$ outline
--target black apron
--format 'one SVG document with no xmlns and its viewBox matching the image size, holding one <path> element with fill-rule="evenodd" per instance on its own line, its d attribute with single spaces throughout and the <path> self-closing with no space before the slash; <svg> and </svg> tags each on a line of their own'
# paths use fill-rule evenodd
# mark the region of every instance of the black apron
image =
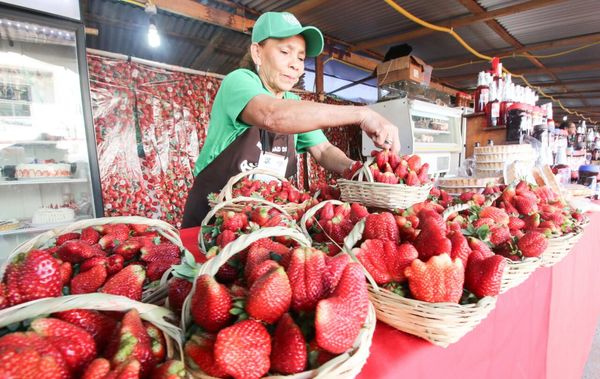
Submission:
<svg viewBox="0 0 600 379">
<path fill-rule="evenodd" d="M 210 193 L 220 192 L 230 178 L 244 171 L 251 170 L 257 166 L 262 151 L 284 156 L 288 158 L 286 177 L 291 177 L 296 173 L 297 165 L 294 140 L 294 134 L 287 135 L 268 132 L 255 127 L 251 127 L 237 138 L 207 166 L 196 176 L 194 183 L 188 195 L 183 215 L 182 228 L 199 226 L 210 209 L 207 197 Z"/>
</svg>

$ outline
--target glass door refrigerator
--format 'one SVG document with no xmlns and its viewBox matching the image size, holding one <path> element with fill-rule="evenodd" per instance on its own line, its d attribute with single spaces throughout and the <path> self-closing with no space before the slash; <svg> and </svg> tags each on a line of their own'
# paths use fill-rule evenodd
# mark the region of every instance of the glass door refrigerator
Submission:
<svg viewBox="0 0 600 379">
<path fill-rule="evenodd" d="M 18 245 L 45 231 L 82 219 L 103 216 L 96 149 L 92 120 L 84 38 L 84 27 L 80 20 L 78 2 L 60 1 L 62 5 L 50 10 L 45 2 L 27 0 L 13 1 L 9 4 L 0 0 L 0 263 Z M 30 2 L 36 9 L 27 8 Z"/>
</svg>

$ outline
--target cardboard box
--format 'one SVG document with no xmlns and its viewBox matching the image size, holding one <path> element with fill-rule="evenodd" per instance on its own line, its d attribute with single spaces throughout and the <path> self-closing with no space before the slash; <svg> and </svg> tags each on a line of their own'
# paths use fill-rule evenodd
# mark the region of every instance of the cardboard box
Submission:
<svg viewBox="0 0 600 379">
<path fill-rule="evenodd" d="M 429 85 L 432 67 L 426 64 L 420 58 L 410 55 L 381 63 L 377 67 L 377 71 L 378 85 L 381 85 L 395 82 L 403 80 L 409 80 L 426 85 Z"/>
</svg>

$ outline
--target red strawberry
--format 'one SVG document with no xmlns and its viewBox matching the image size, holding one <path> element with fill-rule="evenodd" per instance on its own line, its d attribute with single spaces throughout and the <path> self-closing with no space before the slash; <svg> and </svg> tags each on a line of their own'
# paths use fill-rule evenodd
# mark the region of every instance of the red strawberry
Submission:
<svg viewBox="0 0 600 379">
<path fill-rule="evenodd" d="M 123 317 L 119 334 L 120 343 L 118 352 L 111 359 L 113 365 L 117 366 L 126 364 L 132 360 L 140 362 L 140 371 L 143 376 L 151 372 L 156 363 L 155 358 L 152 352 L 152 343 L 151 339 L 148 335 L 137 310 L 133 309 L 126 313 Z"/>
<path fill-rule="evenodd" d="M 218 235 L 216 240 L 217 244 L 219 247 L 223 248 L 228 244 L 236 239 L 237 239 L 237 235 L 232 231 L 228 230 L 224 230 Z"/>
<path fill-rule="evenodd" d="M 81 233 L 80 240 L 86 242 L 91 245 L 97 244 L 100 238 L 100 234 L 92 227 L 88 227 L 84 229 L 83 229 Z"/>
<path fill-rule="evenodd" d="M 50 341 L 34 332 L 15 332 L 4 335 L 0 339 L 0 349 L 8 347 L 16 347 L 29 348 L 33 349 L 43 357 L 45 356 L 54 361 L 57 371 L 58 376 L 51 376 L 49 377 L 66 379 L 71 377 L 65 359 L 62 354 Z M 0 377 L 4 378 L 4 377 L 0 368 Z"/>
<path fill-rule="evenodd" d="M 89 364 L 83 373 L 81 379 L 103 379 L 107 376 L 110 371 L 110 363 L 107 359 L 103 358 L 96 358 Z"/>
<path fill-rule="evenodd" d="M 535 199 L 534 199 L 520 195 L 516 195 L 513 199 L 513 204 L 520 214 L 525 215 L 529 215 L 533 213 L 538 211 L 538 208 Z"/>
<path fill-rule="evenodd" d="M 382 174 L 381 174 L 378 181 L 382 183 L 389 184 L 397 184 L 399 183 L 399 179 L 398 178 L 394 173 L 390 172 L 386 172 Z"/>
<path fill-rule="evenodd" d="M 150 262 L 166 260 L 172 260 L 172 258 L 178 259 L 180 255 L 179 247 L 171 243 L 162 243 L 157 245 L 151 245 L 145 246 L 141 248 L 141 254 L 140 259 L 145 262 Z"/>
<path fill-rule="evenodd" d="M 61 262 L 60 265 L 59 269 L 60 273 L 62 286 L 66 286 L 69 285 L 73 271 L 72 263 L 68 262 Z M 2 308 L 1 306 L 0 309 Z"/>
<path fill-rule="evenodd" d="M 478 251 L 484 257 L 488 257 L 493 255 L 494 253 L 486 243 L 478 239 L 473 237 L 469 237 L 468 240 L 469 246 L 473 252 Z"/>
<path fill-rule="evenodd" d="M 419 186 L 422 184 L 421 183 L 415 171 L 409 171 L 407 177 L 406 175 L 405 183 L 406 185 L 411 186 Z"/>
<path fill-rule="evenodd" d="M 481 206 L 484 204 L 485 200 L 485 196 L 481 194 L 477 193 L 475 193 L 472 197 L 472 201 L 479 206 Z"/>
<path fill-rule="evenodd" d="M 73 277 L 71 281 L 71 294 L 75 295 L 78 294 L 94 293 L 105 283 L 107 276 L 107 271 L 105 265 L 95 265 L 90 269 L 86 271 L 80 273 Z"/>
<path fill-rule="evenodd" d="M 246 261 L 244 269 L 244 276 L 249 283 L 249 278 L 256 268 L 265 261 L 270 259 L 270 250 L 260 245 L 255 243 L 250 246 L 246 255 Z M 257 279 L 256 277 L 253 279 Z"/>
<path fill-rule="evenodd" d="M 271 370 L 283 374 L 293 374 L 301 372 L 305 370 L 307 362 L 307 352 L 305 339 L 300 329 L 295 323 L 291 316 L 286 313 L 281 318 L 278 323 L 273 336 L 270 360 L 271 362 Z"/>
<path fill-rule="evenodd" d="M 478 259 L 474 257 L 470 258 L 468 262 L 465 274 L 465 287 L 479 298 L 487 296 L 495 296 L 499 295 L 503 273 L 507 264 L 505 258 L 499 255 L 495 255 L 490 257 L 482 259 Z"/>
<path fill-rule="evenodd" d="M 141 363 L 137 360 L 131 359 L 119 365 L 103 379 L 139 379 L 141 374 L 146 374 L 142 372 L 142 367 Z"/>
<path fill-rule="evenodd" d="M 142 295 L 143 284 L 146 277 L 146 270 L 140 265 L 129 265 L 119 272 L 110 278 L 108 280 L 99 292 L 117 295 L 125 296 L 133 300 L 141 301 Z"/>
<path fill-rule="evenodd" d="M 237 230 L 244 229 L 248 225 L 248 221 L 247 217 L 245 213 L 237 213 L 232 211 L 228 211 L 223 213 L 223 222 L 221 226 L 221 231 L 228 230 L 234 232 L 239 231 Z"/>
<path fill-rule="evenodd" d="M 365 322 L 369 306 L 368 293 L 364 274 L 359 264 L 350 262 L 345 268 L 338 285 L 331 297 L 319 301 L 315 315 L 315 326 L 316 340 L 319 347 L 335 354 L 339 354 L 351 348 Z"/>
<path fill-rule="evenodd" d="M 250 220 L 256 223 L 260 226 L 262 226 L 268 221 L 270 217 L 268 213 L 269 209 L 270 208 L 264 207 L 256 207 L 252 212 L 250 216 Z"/>
<path fill-rule="evenodd" d="M 290 286 L 290 282 L 283 268 L 279 267 L 268 272 L 256 280 L 250 289 L 246 305 L 246 310 L 249 316 L 266 323 L 273 324 L 289 309 L 292 301 L 292 290 Z"/>
<path fill-rule="evenodd" d="M 484 208 L 480 211 L 479 216 L 481 218 L 488 218 L 492 219 L 495 223 L 503 225 L 508 225 L 509 219 L 508 214 L 502 209 L 490 206 Z"/>
<path fill-rule="evenodd" d="M 363 239 L 377 239 L 393 241 L 397 243 L 399 240 L 399 231 L 394 216 L 388 212 L 384 212 L 379 214 L 371 214 L 366 217 L 365 228 L 363 234 Z"/>
<path fill-rule="evenodd" d="M 403 180 L 407 177 L 408 173 L 408 165 L 406 161 L 405 160 L 401 160 L 397 167 L 395 168 L 394 173 L 400 180 Z"/>
<path fill-rule="evenodd" d="M 120 244 L 115 248 L 113 250 L 114 253 L 122 256 L 125 260 L 129 260 L 133 259 L 145 244 L 139 239 L 141 237 L 132 237 Z M 146 245 L 152 245 L 151 243 Z"/>
<path fill-rule="evenodd" d="M 13 345 L 0 347 L 0 377 L 5 378 L 23 379 L 38 378 L 42 377 L 47 378 L 61 378 L 63 374 L 63 370 L 52 357 L 43 355 L 30 347 L 16 346 Z"/>
<path fill-rule="evenodd" d="M 114 248 L 118 246 L 130 238 L 130 230 L 126 225 L 120 224 L 116 224 L 109 234 L 103 235 L 97 243 L 104 249 L 110 249 Z M 119 225 L 123 225 L 120 228 Z"/>
<path fill-rule="evenodd" d="M 538 257 L 544 252 L 548 245 L 548 241 L 544 234 L 534 231 L 527 231 L 523 237 L 518 240 L 517 245 L 519 249 L 525 257 Z"/>
<path fill-rule="evenodd" d="M 143 320 L 143 324 L 146 330 L 147 335 L 150 337 L 151 349 L 152 353 L 155 362 L 161 362 L 165 359 L 166 353 L 166 342 L 162 331 L 157 327 L 151 323 Z"/>
<path fill-rule="evenodd" d="M 89 333 L 94 339 L 98 349 L 105 346 L 117 326 L 117 322 L 113 319 L 95 310 L 79 309 L 74 309 L 53 314 L 54 317 L 70 323 L 83 329 Z"/>
<path fill-rule="evenodd" d="M 264 261 L 257 265 L 253 266 L 253 268 L 248 275 L 246 279 L 247 284 L 250 288 L 254 284 L 256 280 L 265 274 L 273 269 L 280 267 L 280 265 L 274 260 L 269 259 Z"/>
<path fill-rule="evenodd" d="M 511 236 L 509 228 L 505 225 L 501 224 L 496 224 L 490 228 L 490 242 L 494 245 L 500 245 L 510 240 Z"/>
<path fill-rule="evenodd" d="M 383 171 L 387 163 L 388 165 L 390 153 L 389 150 L 381 150 L 376 156 L 376 162 L 379 169 Z"/>
<path fill-rule="evenodd" d="M 156 367 L 153 371 L 150 379 L 172 379 L 185 378 L 187 377 L 187 373 L 183 362 L 178 360 L 170 360 Z"/>
<path fill-rule="evenodd" d="M 490 227 L 496 224 L 494 220 L 490 218 L 484 217 L 485 218 L 480 218 L 476 220 L 473 224 L 474 228 L 478 229 L 479 228 L 484 225 L 486 225 Z"/>
<path fill-rule="evenodd" d="M 325 290 L 325 296 L 328 296 L 333 293 L 338 284 L 342 274 L 346 266 L 352 260 L 348 254 L 338 254 L 338 255 L 326 258 L 326 270 L 323 275 L 323 279 Z"/>
<path fill-rule="evenodd" d="M 235 324 L 220 331 L 217 336 L 214 347 L 214 354 L 217 365 L 223 369 L 226 373 L 238 379 L 257 379 L 268 373 L 270 366 L 271 339 L 267 330 L 260 322 L 253 320 L 246 320 Z"/>
<path fill-rule="evenodd" d="M 191 313 L 195 323 L 207 331 L 211 332 L 215 332 L 228 325 L 231 319 L 230 311 L 232 307 L 232 299 L 226 287 L 216 281 L 212 276 L 204 274 L 197 278 L 196 289 L 192 296 L 191 303 Z"/>
<path fill-rule="evenodd" d="M 21 303 L 47 297 L 56 297 L 61 296 L 63 279 L 61 274 L 59 262 L 45 251 L 39 250 L 33 250 L 28 253 L 22 253 L 18 255 L 8 267 L 5 276 L 7 296 L 11 306 Z"/>
<path fill-rule="evenodd" d="M 166 257 L 160 260 L 149 262 L 147 265 L 147 276 L 150 281 L 160 280 L 165 272 L 173 266 L 180 263 L 180 258 L 176 257 Z"/>
<path fill-rule="evenodd" d="M 129 224 L 129 227 L 134 234 L 136 235 L 147 232 L 149 228 L 149 225 L 143 224 Z"/>
<path fill-rule="evenodd" d="M 516 230 L 523 229 L 525 226 L 525 221 L 524 221 L 521 219 L 520 218 L 511 216 L 509 219 L 508 227 L 512 230 Z"/>
<path fill-rule="evenodd" d="M 361 244 L 360 248 L 354 248 L 352 251 L 353 253 L 365 269 L 373 278 L 377 284 L 384 284 L 392 281 L 392 276 L 389 271 L 385 259 L 385 255 L 384 240 L 373 239 L 375 240 L 366 240 Z"/>
<path fill-rule="evenodd" d="M 55 347 L 60 351 L 68 366 L 72 372 L 77 373 L 96 357 L 96 345 L 92 336 L 82 328 L 61 320 L 52 318 L 37 318 L 31 324 L 31 329 L 39 335 L 44 337 Z"/>
<path fill-rule="evenodd" d="M 388 255 L 387 258 L 388 262 L 387 265 L 393 281 L 401 282 L 406 280 L 405 271 L 406 267 L 410 266 L 413 260 L 418 258 L 418 252 L 415 248 L 411 243 L 404 243 L 396 247 L 396 251 L 393 256 Z M 393 249 L 389 248 L 385 250 L 393 253 Z"/>
<path fill-rule="evenodd" d="M 327 202 L 321 209 L 319 215 L 319 220 L 321 221 L 325 221 L 329 220 L 333 218 L 335 214 L 334 207 L 333 203 L 329 202 Z"/>
<path fill-rule="evenodd" d="M 109 257 L 108 257 L 106 266 L 108 275 L 111 276 L 122 270 L 124 266 L 124 260 L 125 260 L 123 256 L 118 254 L 114 254 Z"/>
<path fill-rule="evenodd" d="M 325 257 L 324 253 L 317 249 L 306 247 L 301 247 L 293 250 L 287 272 L 292 292 L 292 301 L 291 305 L 292 309 L 299 311 L 310 311 L 314 309 L 318 301 L 322 297 L 326 290 L 324 285 L 323 276 L 325 269 Z"/>
<path fill-rule="evenodd" d="M 469 245 L 467 240 L 460 230 L 450 233 L 450 239 L 452 248 L 450 255 L 452 260 L 459 259 L 463 263 L 463 267 L 466 267 L 470 255 L 472 251 Z"/>
<path fill-rule="evenodd" d="M 421 158 L 417 155 L 413 155 L 409 157 L 407 161 L 409 167 L 412 171 L 417 172 L 419 171 L 422 165 L 421 162 Z"/>
<path fill-rule="evenodd" d="M 353 228 L 353 225 L 349 218 L 344 218 L 344 216 L 336 216 L 327 222 L 324 228 L 325 231 L 330 237 L 333 241 L 339 244 L 343 244 L 345 238 Z"/>
<path fill-rule="evenodd" d="M 417 259 L 412 262 L 411 266 L 407 268 L 405 273 L 408 278 L 410 291 L 415 298 L 419 300 L 433 303 L 440 302 L 451 302 L 458 303 L 462 295 L 464 279 L 464 268 L 462 262 L 458 259 L 452 260 L 448 254 L 434 255 L 426 262 Z"/>
<path fill-rule="evenodd" d="M 428 173 L 429 167 L 429 163 L 424 163 L 418 172 L 418 178 L 421 183 L 427 183 L 429 180 Z"/>
<path fill-rule="evenodd" d="M 214 340 L 205 335 L 193 335 L 190 340 L 186 342 L 184 350 L 187 357 L 201 370 L 208 375 L 219 378 L 223 378 L 227 376 L 227 373 L 216 363 L 214 355 Z"/>
<path fill-rule="evenodd" d="M 94 257 L 99 257 L 107 255 L 105 252 L 95 245 L 91 245 L 81 240 L 71 240 L 67 241 L 61 245 L 57 252 L 58 257 L 63 261 L 67 261 L 73 263 L 79 263 L 87 259 Z"/>
<path fill-rule="evenodd" d="M 443 254 L 450 254 L 452 249 L 451 241 L 445 236 L 445 231 L 435 220 L 431 219 L 423 223 L 421 231 L 413 243 L 419 254 L 419 258 L 424 261 L 428 260 L 432 256 Z"/>
<path fill-rule="evenodd" d="M 169 281 L 168 288 L 168 300 L 169 308 L 175 312 L 180 313 L 182 309 L 185 299 L 189 294 L 192 288 L 193 283 L 185 279 L 179 278 L 174 278 Z"/>
<path fill-rule="evenodd" d="M 540 216 L 537 212 L 532 214 L 524 217 L 523 220 L 525 224 L 524 229 L 527 230 L 531 230 L 536 228 L 539 227 L 541 221 Z"/>
<path fill-rule="evenodd" d="M 57 236 L 55 245 L 58 246 L 62 245 L 65 242 L 71 240 L 75 240 L 80 239 L 80 233 L 73 232 L 67 233 Z"/>
</svg>

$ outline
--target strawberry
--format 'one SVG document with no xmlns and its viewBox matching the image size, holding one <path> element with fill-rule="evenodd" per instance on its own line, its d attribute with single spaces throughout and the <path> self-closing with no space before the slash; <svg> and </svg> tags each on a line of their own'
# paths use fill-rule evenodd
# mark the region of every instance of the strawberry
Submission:
<svg viewBox="0 0 600 379">
<path fill-rule="evenodd" d="M 318 301 L 315 316 L 315 326 L 316 340 L 319 347 L 334 354 L 340 354 L 351 348 L 359 333 L 365 321 L 368 311 L 369 304 L 367 287 L 363 271 L 359 264 L 353 262 L 347 264 L 336 288 L 331 297 Z"/>
<path fill-rule="evenodd" d="M 509 216 L 509 221 L 508 226 L 510 230 L 516 230 L 523 229 L 525 226 L 525 221 L 524 221 L 521 219 L 520 218 L 511 216 L 510 218 Z"/>
<path fill-rule="evenodd" d="M 214 354 L 217 365 L 223 369 L 226 373 L 238 379 L 258 379 L 267 373 L 270 367 L 271 339 L 267 330 L 260 322 L 253 320 L 246 320 L 235 324 L 220 331 L 217 336 L 214 346 Z"/>
<path fill-rule="evenodd" d="M 65 242 L 71 240 L 75 240 L 80 239 L 81 235 L 80 233 L 72 232 L 68 233 L 66 233 L 58 236 L 56 239 L 55 245 L 58 246 L 62 245 Z"/>
<path fill-rule="evenodd" d="M 72 263 L 68 262 L 61 262 L 60 265 L 59 269 L 60 273 L 62 286 L 66 286 L 69 285 L 73 271 Z M 1 306 L 0 309 L 2 308 Z"/>
<path fill-rule="evenodd" d="M 383 171 L 386 164 L 388 164 L 389 160 L 390 153 L 389 150 L 381 150 L 376 156 L 376 162 L 379 169 Z"/>
<path fill-rule="evenodd" d="M 45 356 L 38 352 L 33 347 L 27 347 L 11 345 L 12 346 L 4 346 L 0 347 L 0 378 L 23 379 L 38 378 L 40 377 L 56 379 L 63 377 L 63 371 L 53 358 L 49 356 Z"/>
<path fill-rule="evenodd" d="M 237 239 L 237 235 L 232 231 L 228 230 L 224 230 L 218 235 L 216 240 L 217 244 L 219 247 L 223 248 L 228 244 L 236 239 Z"/>
<path fill-rule="evenodd" d="M 496 224 L 495 221 L 491 218 L 483 217 L 485 218 L 480 218 L 476 220 L 473 224 L 474 228 L 478 229 L 484 225 L 486 225 L 489 227 L 490 227 Z"/>
<path fill-rule="evenodd" d="M 359 161 L 355 161 L 351 167 L 350 169 L 346 169 L 343 174 L 343 176 L 344 178 L 349 180 L 353 177 L 355 173 L 363 167 L 363 163 Z"/>
<path fill-rule="evenodd" d="M 323 275 L 323 281 L 325 289 L 324 295 L 328 296 L 333 293 L 338 284 L 342 274 L 346 266 L 351 260 L 350 256 L 347 254 L 340 254 L 331 257 L 327 257 L 325 261 L 326 263 L 325 271 Z"/>
<path fill-rule="evenodd" d="M 148 335 L 137 310 L 133 309 L 126 313 L 123 317 L 119 334 L 120 343 L 118 352 L 112 357 L 111 361 L 114 366 L 123 365 L 133 360 L 139 361 L 140 366 L 140 371 L 143 376 L 151 372 L 156 363 L 155 358 L 152 352 L 152 343 L 151 339 Z"/>
<path fill-rule="evenodd" d="M 96 357 L 96 345 L 92 336 L 82 328 L 61 320 L 52 318 L 37 318 L 31 324 L 31 329 L 39 335 L 46 338 L 50 343 L 60 351 L 67 365 L 73 373 L 77 373 Z"/>
<path fill-rule="evenodd" d="M 396 184 L 400 183 L 398 178 L 394 173 L 390 172 L 386 172 L 382 174 L 380 174 L 378 182 L 379 182 L 387 184 Z"/>
<path fill-rule="evenodd" d="M 221 226 L 221 231 L 228 230 L 234 232 L 243 229 L 248 225 L 248 221 L 246 213 L 237 213 L 232 211 L 228 211 L 223 213 L 223 222 Z"/>
<path fill-rule="evenodd" d="M 250 288 L 255 282 L 255 281 L 265 274 L 273 269 L 280 267 L 280 266 L 275 260 L 268 259 L 253 267 L 253 268 L 248 275 L 246 279 L 247 284 Z"/>
<path fill-rule="evenodd" d="M 75 295 L 78 294 L 94 293 L 105 283 L 107 276 L 107 271 L 105 265 L 95 265 L 90 269 L 86 271 L 80 273 L 73 277 L 71 281 L 71 294 Z"/>
<path fill-rule="evenodd" d="M 150 262 L 167 260 L 178 259 L 180 255 L 179 247 L 171 243 L 162 243 L 157 245 L 151 245 L 145 246 L 141 248 L 141 254 L 140 259 L 145 262 Z"/>
<path fill-rule="evenodd" d="M 384 246 L 385 242 L 391 242 L 394 246 L 394 242 L 375 239 L 372 240 L 366 240 L 361 244 L 360 248 L 354 248 L 352 251 L 354 255 L 362 265 L 373 278 L 377 284 L 384 284 L 392 281 L 392 276 L 389 271 L 385 257 L 385 248 Z"/>
<path fill-rule="evenodd" d="M 246 304 L 246 310 L 251 317 L 269 324 L 275 323 L 282 315 L 288 311 L 292 301 L 292 290 L 290 286 L 290 282 L 283 268 L 279 266 L 278 268 L 273 269 L 257 279 L 250 289 L 249 295 Z"/>
<path fill-rule="evenodd" d="M 110 256 L 109 256 L 107 260 L 106 266 L 108 275 L 111 276 L 122 270 L 124 266 L 124 262 L 125 260 L 123 256 L 118 254 L 114 254 Z"/>
<path fill-rule="evenodd" d="M 53 314 L 54 317 L 72 324 L 81 328 L 89 333 L 94 339 L 99 350 L 103 346 L 105 346 L 117 326 L 117 322 L 113 319 L 97 311 L 82 309 L 75 309 L 56 313 Z"/>
<path fill-rule="evenodd" d="M 121 224 L 117 224 L 111 229 L 110 233 L 103 235 L 97 243 L 104 249 L 110 249 L 114 248 L 118 246 L 130 238 L 130 229 L 125 225 Z"/>
<path fill-rule="evenodd" d="M 329 202 L 327 202 L 321 209 L 319 215 L 319 220 L 321 221 L 325 221 L 329 220 L 333 218 L 335 214 L 334 207 L 333 203 Z"/>
<path fill-rule="evenodd" d="M 39 250 L 33 250 L 28 253 L 22 253 L 18 255 L 8 267 L 5 274 L 6 290 L 8 300 L 11 306 L 21 303 L 47 297 L 57 297 L 62 295 L 62 287 L 63 279 L 61 274 L 59 262 L 45 251 Z"/>
<path fill-rule="evenodd" d="M 409 171 L 407 175 L 405 180 L 405 184 L 409 186 L 419 186 L 422 184 L 421 183 L 415 171 Z"/>
<path fill-rule="evenodd" d="M 517 245 L 519 249 L 525 257 L 538 257 L 544 252 L 548 245 L 548 241 L 544 234 L 540 233 L 536 231 L 527 231 L 523 237 L 518 240 Z"/>
<path fill-rule="evenodd" d="M 345 238 L 353 228 L 353 225 L 349 218 L 344 218 L 344 216 L 336 216 L 327 222 L 324 228 L 325 231 L 333 241 L 339 244 L 343 244 Z"/>
<path fill-rule="evenodd" d="M 412 262 L 411 266 L 407 268 L 405 273 L 408 278 L 410 291 L 415 298 L 419 300 L 433 303 L 440 302 L 451 302 L 458 303 L 462 295 L 464 279 L 464 267 L 462 263 L 459 259 L 452 260 L 448 254 L 434 255 L 426 262 L 417 259 Z"/>
<path fill-rule="evenodd" d="M 468 240 L 469 246 L 473 252 L 478 252 L 484 257 L 488 257 L 493 255 L 494 253 L 486 243 L 478 239 L 473 237 L 469 237 Z"/>
<path fill-rule="evenodd" d="M 406 161 L 405 160 L 401 160 L 399 164 L 397 166 L 394 171 L 394 174 L 400 179 L 398 180 L 403 180 L 407 177 L 408 173 L 408 165 Z"/>
<path fill-rule="evenodd" d="M 168 286 L 168 300 L 169 308 L 175 312 L 180 313 L 182 309 L 184 301 L 189 294 L 192 288 L 193 283 L 185 279 L 179 278 L 174 278 L 169 281 Z"/>
<path fill-rule="evenodd" d="M 169 360 L 164 363 L 156 367 L 152 372 L 150 379 L 170 379 L 185 378 L 187 377 L 187 373 L 183 362 L 178 360 Z"/>
<path fill-rule="evenodd" d="M 397 243 L 399 240 L 399 231 L 394 216 L 388 212 L 384 212 L 379 214 L 371 214 L 366 217 L 365 222 L 365 228 L 363 234 L 363 239 L 377 239 L 393 241 Z"/>
<path fill-rule="evenodd" d="M 260 226 L 262 226 L 268 221 L 269 217 L 268 210 L 270 209 L 266 207 L 256 207 L 252 212 L 250 216 L 250 220 L 256 223 Z"/>
<path fill-rule="evenodd" d="M 422 165 L 421 160 L 421 158 L 417 155 L 412 155 L 407 159 L 408 166 L 412 171 L 417 172 L 419 171 Z"/>
<path fill-rule="evenodd" d="M 122 256 L 125 260 L 129 260 L 134 259 L 141 249 L 145 244 L 137 237 L 132 237 L 122 243 L 118 246 L 113 249 L 113 252 Z M 153 244 L 146 244 L 151 246 Z"/>
<path fill-rule="evenodd" d="M 204 274 L 197 278 L 195 291 L 192 295 L 191 304 L 191 313 L 195 323 L 207 331 L 211 332 L 215 332 L 228 325 L 231 319 L 230 311 L 232 307 L 232 300 L 230 295 L 225 286 L 217 282 L 212 276 Z"/>
<path fill-rule="evenodd" d="M 487 296 L 495 296 L 499 295 L 503 273 L 507 264 L 505 258 L 499 255 L 495 255 L 488 258 L 480 259 L 473 257 L 469 259 L 465 273 L 465 287 L 479 298 Z"/>
<path fill-rule="evenodd" d="M 137 360 L 131 359 L 119 365 L 103 379 L 139 379 L 142 374 L 144 374 L 142 371 L 142 367 L 141 363 Z"/>
<path fill-rule="evenodd" d="M 147 265 L 147 276 L 150 281 L 153 281 L 161 279 L 164 273 L 173 266 L 180 263 L 180 257 L 166 257 L 162 259 L 150 262 Z"/>
<path fill-rule="evenodd" d="M 510 240 L 511 236 L 509 228 L 505 225 L 501 224 L 496 224 L 490 228 L 490 242 L 494 245 L 499 245 Z"/>
<path fill-rule="evenodd" d="M 88 243 L 81 240 L 71 240 L 67 241 L 61 245 L 57 252 L 58 257 L 63 261 L 67 261 L 73 263 L 79 263 L 87 259 L 94 257 L 99 257 L 104 256 L 107 254 L 97 246 L 88 244 Z"/>
<path fill-rule="evenodd" d="M 80 264 L 79 267 L 79 272 L 81 273 L 89 270 L 95 266 L 100 265 L 106 267 L 108 261 L 107 257 L 101 256 L 103 257 L 94 257 L 87 259 Z"/>
<path fill-rule="evenodd" d="M 250 246 L 247 252 L 246 257 L 246 261 L 244 269 L 244 276 L 249 286 L 251 285 L 249 278 L 256 268 L 265 261 L 270 259 L 270 252 L 267 248 L 255 243 Z M 257 277 L 252 278 L 257 280 Z"/>
<path fill-rule="evenodd" d="M 286 313 L 281 318 L 278 323 L 273 336 L 270 360 L 271 362 L 271 370 L 285 375 L 298 373 L 305 370 L 307 362 L 307 352 L 305 339 L 300 329 L 296 324 L 290 315 Z"/>
<path fill-rule="evenodd" d="M 297 311 L 309 311 L 314 310 L 315 306 L 326 290 L 324 285 L 323 274 L 325 270 L 325 254 L 319 250 L 308 247 L 301 247 L 293 250 L 287 272 L 292 292 L 292 297 L 291 308 Z"/>
<path fill-rule="evenodd" d="M 5 335 L 0 338 L 0 349 L 7 347 L 16 347 L 31 348 L 33 349 L 42 356 L 46 356 L 54 361 L 59 375 L 54 377 L 65 379 L 71 377 L 65 359 L 60 351 L 49 341 L 45 338 L 40 336 L 34 332 L 14 332 Z M 4 377 L 2 374 L 0 369 L 0 377 Z"/>
<path fill-rule="evenodd" d="M 413 260 L 418 258 L 418 252 L 411 243 L 403 243 L 394 249 L 390 248 L 386 249 L 386 252 L 392 252 L 393 256 L 388 255 L 386 259 L 387 261 L 387 265 L 393 281 L 401 282 L 406 280 L 405 271 L 406 267 L 410 266 Z"/>
<path fill-rule="evenodd" d="M 110 363 L 107 359 L 103 358 L 96 358 L 88 365 L 82 375 L 81 379 L 103 379 L 107 376 L 110 371 Z"/>
<path fill-rule="evenodd" d="M 82 230 L 80 238 L 81 241 L 84 241 L 91 245 L 98 243 L 100 236 L 99 232 L 97 231 L 92 227 L 87 227 Z"/>
<path fill-rule="evenodd" d="M 155 362 L 161 362 L 165 359 L 166 353 L 166 342 L 162 331 L 150 322 L 142 321 L 147 334 L 150 338 L 151 346 L 151 351 Z"/>
<path fill-rule="evenodd" d="M 130 228 L 134 235 L 136 235 L 147 232 L 149 228 L 149 225 L 143 224 L 128 224 L 129 228 Z"/>
<path fill-rule="evenodd" d="M 515 195 L 512 201 L 514 206 L 520 214 L 525 215 L 529 215 L 533 213 L 538 211 L 538 208 L 535 199 L 534 199 L 520 195 Z"/>
<path fill-rule="evenodd" d="M 445 235 L 445 230 L 433 219 L 428 219 L 422 226 L 421 231 L 413 243 L 419 254 L 419 258 L 424 261 L 427 260 L 433 256 L 443 254 L 450 254 L 452 249 L 451 241 Z"/>
<path fill-rule="evenodd" d="M 219 378 L 223 378 L 227 376 L 227 373 L 220 367 L 216 363 L 214 355 L 214 340 L 207 335 L 193 335 L 190 340 L 187 341 L 184 348 L 186 357 L 189 357 L 192 362 L 192 368 L 195 368 L 194 364 L 201 370 L 208 375 Z"/>
<path fill-rule="evenodd" d="M 449 237 L 452 246 L 450 256 L 453 261 L 459 259 L 463 263 L 463 267 L 466 267 L 470 255 L 472 251 L 469 245 L 467 240 L 460 230 L 452 232 Z"/>
<path fill-rule="evenodd" d="M 110 278 L 106 282 L 99 292 L 124 296 L 137 301 L 141 301 L 142 295 L 143 284 L 146 277 L 146 270 L 140 265 L 134 264 L 136 265 L 129 265 Z"/>
<path fill-rule="evenodd" d="M 509 217 L 507 213 L 502 209 L 490 206 L 484 208 L 480 211 L 479 216 L 481 218 L 488 218 L 492 219 L 496 223 L 502 225 L 508 225 Z"/>
<path fill-rule="evenodd" d="M 421 167 L 419 171 L 417 176 L 421 184 L 422 183 L 426 183 L 429 181 L 428 172 L 430 165 L 429 167 L 429 163 L 424 163 Z"/>
</svg>

